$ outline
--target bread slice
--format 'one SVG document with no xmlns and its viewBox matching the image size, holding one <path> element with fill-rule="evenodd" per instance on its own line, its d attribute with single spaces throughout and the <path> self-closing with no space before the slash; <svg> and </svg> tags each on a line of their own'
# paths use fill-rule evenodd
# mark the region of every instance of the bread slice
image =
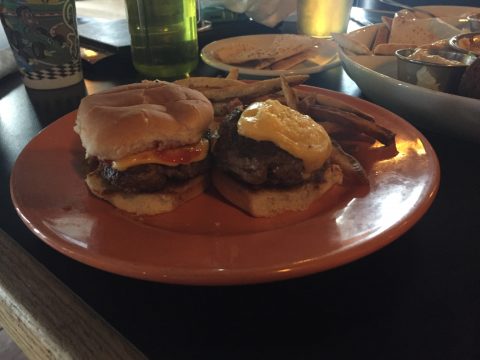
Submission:
<svg viewBox="0 0 480 360">
<path fill-rule="evenodd" d="M 461 31 L 455 27 L 449 24 L 440 18 L 423 18 L 419 17 L 419 13 L 408 11 L 399 11 L 393 19 L 389 40 L 390 43 L 423 45 L 432 43 L 438 40 L 449 38 L 460 33 Z"/>
<path fill-rule="evenodd" d="M 228 64 L 241 64 L 254 61 L 257 61 L 257 68 L 265 68 L 271 64 L 281 60 L 312 48 L 316 45 L 317 40 L 313 38 L 304 35 L 290 34 L 279 34 L 273 36 L 271 43 L 266 46 L 259 46 L 250 42 L 241 41 L 233 42 L 228 46 L 222 47 L 216 51 L 216 57 L 221 61 Z"/>
<path fill-rule="evenodd" d="M 88 174 L 85 180 L 88 187 L 94 195 L 109 202 L 114 206 L 124 211 L 138 215 L 152 215 L 170 212 L 191 199 L 201 194 L 206 189 L 208 181 L 205 175 L 198 176 L 188 181 L 175 186 L 170 186 L 161 192 L 151 193 L 139 193 L 139 194 L 115 192 L 109 192 L 105 191 L 104 180 L 94 172 Z"/>
<path fill-rule="evenodd" d="M 301 211 L 305 210 L 315 201 L 321 197 L 336 184 L 342 184 L 343 176 L 341 169 L 336 165 L 332 165 L 325 170 L 323 183 L 316 183 L 310 182 L 303 185 L 292 188 L 285 189 L 275 188 L 266 188 L 255 190 L 237 181 L 228 175 L 217 169 L 212 172 L 212 182 L 219 193 L 232 203 L 254 217 L 272 217 L 288 211 Z"/>
</svg>

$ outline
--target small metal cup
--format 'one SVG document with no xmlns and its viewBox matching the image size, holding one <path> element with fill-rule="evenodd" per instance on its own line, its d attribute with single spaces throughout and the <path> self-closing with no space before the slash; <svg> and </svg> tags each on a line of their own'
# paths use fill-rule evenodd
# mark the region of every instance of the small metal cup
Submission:
<svg viewBox="0 0 480 360">
<path fill-rule="evenodd" d="M 467 20 L 468 20 L 471 32 L 480 32 L 480 13 L 476 13 L 478 14 L 474 14 L 467 16 Z"/>
<path fill-rule="evenodd" d="M 480 48 L 479 44 L 480 36 L 480 30 L 479 32 L 463 33 L 455 36 L 449 39 L 449 45 L 456 51 L 473 54 L 480 57 Z"/>
<path fill-rule="evenodd" d="M 429 54 L 438 55 L 450 60 L 460 61 L 463 65 L 453 65 L 439 64 L 423 61 L 410 59 L 408 58 L 416 49 L 402 49 L 395 52 L 397 59 L 397 71 L 398 79 L 412 84 L 438 91 L 455 94 L 462 76 L 466 69 L 476 58 L 474 55 L 442 50 L 429 50 Z"/>
</svg>

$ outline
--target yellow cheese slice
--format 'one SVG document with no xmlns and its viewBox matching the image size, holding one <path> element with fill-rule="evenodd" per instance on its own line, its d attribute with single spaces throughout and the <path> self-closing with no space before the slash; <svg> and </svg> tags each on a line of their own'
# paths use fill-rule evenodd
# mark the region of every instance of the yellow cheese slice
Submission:
<svg viewBox="0 0 480 360">
<path fill-rule="evenodd" d="M 161 150 L 162 151 L 154 150 L 147 150 L 112 162 L 112 168 L 113 168 L 119 171 L 123 171 L 131 167 L 146 164 L 157 164 L 171 166 L 177 166 L 183 164 L 187 164 L 203 160 L 207 156 L 209 148 L 209 143 L 207 139 L 201 139 L 197 144 L 189 145 L 177 148 Z"/>
<path fill-rule="evenodd" d="M 309 173 L 320 168 L 330 156 L 332 147 L 330 138 L 324 128 L 307 115 L 302 114 L 282 104 L 278 101 L 269 99 L 264 102 L 257 102 L 252 104 L 244 110 L 238 122 L 237 129 L 240 135 L 259 141 L 270 141 L 293 156 L 302 160 L 305 168 L 305 172 Z"/>
</svg>

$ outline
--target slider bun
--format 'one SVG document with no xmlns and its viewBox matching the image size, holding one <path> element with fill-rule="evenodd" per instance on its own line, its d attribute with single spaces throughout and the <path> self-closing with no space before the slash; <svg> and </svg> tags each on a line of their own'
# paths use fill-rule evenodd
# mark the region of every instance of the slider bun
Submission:
<svg viewBox="0 0 480 360">
<path fill-rule="evenodd" d="M 309 183 L 289 189 L 271 188 L 265 188 L 254 190 L 236 180 L 216 168 L 212 174 L 212 180 L 213 184 L 220 194 L 232 203 L 254 217 L 272 217 L 287 211 L 301 211 L 305 210 L 336 184 L 341 184 L 343 179 L 342 170 L 336 165 L 331 165 L 325 170 L 323 183 Z"/>
<path fill-rule="evenodd" d="M 117 160 L 126 156 L 154 148 L 162 149 L 197 143 L 213 120 L 213 109 L 209 100 L 201 92 L 179 85 L 161 81 L 156 82 L 150 81 L 140 83 L 121 86 L 85 97 L 81 102 L 78 110 L 76 123 L 74 128 L 80 137 L 87 156 L 95 156 L 103 160 Z"/>
<path fill-rule="evenodd" d="M 86 182 L 88 187 L 94 195 L 107 201 L 119 209 L 138 215 L 153 215 L 172 211 L 182 204 L 199 195 L 206 189 L 208 181 L 206 175 L 200 175 L 186 182 L 168 187 L 160 192 L 150 193 L 129 194 L 121 192 L 105 192 L 105 188 L 103 182 L 104 180 L 94 172 L 86 176 Z"/>
</svg>

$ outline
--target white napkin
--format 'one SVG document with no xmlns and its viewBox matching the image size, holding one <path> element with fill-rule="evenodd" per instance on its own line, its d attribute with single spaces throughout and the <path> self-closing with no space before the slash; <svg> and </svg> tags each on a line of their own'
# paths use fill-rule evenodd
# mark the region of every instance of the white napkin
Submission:
<svg viewBox="0 0 480 360">
<path fill-rule="evenodd" d="M 272 28 L 282 21 L 295 11 L 296 9 L 297 0 L 202 0 L 202 7 L 217 6 L 222 6 L 234 12 L 240 13 L 244 13 L 257 22 Z"/>
<path fill-rule="evenodd" d="M 0 49 L 0 79 L 9 74 L 17 70 L 17 66 L 13 54 L 12 50 L 9 48 L 3 48 L 5 49 Z"/>
</svg>

